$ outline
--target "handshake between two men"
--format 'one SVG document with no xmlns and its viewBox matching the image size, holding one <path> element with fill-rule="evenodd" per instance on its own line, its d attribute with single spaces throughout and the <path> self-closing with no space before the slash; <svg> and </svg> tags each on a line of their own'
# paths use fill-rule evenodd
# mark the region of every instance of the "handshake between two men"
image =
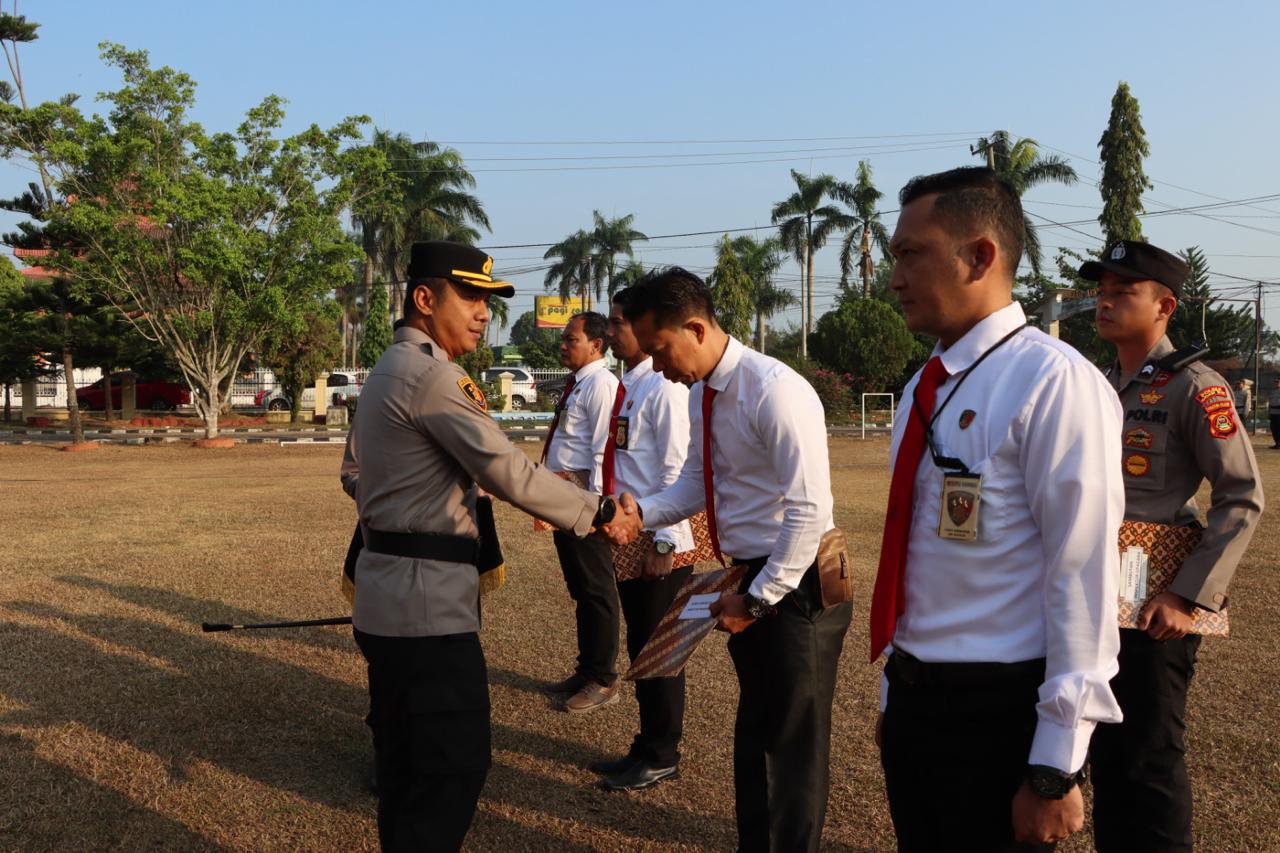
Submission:
<svg viewBox="0 0 1280 853">
<path fill-rule="evenodd" d="M 638 503 L 632 494 L 625 492 L 618 496 L 607 496 L 603 501 L 596 531 L 616 547 L 623 547 L 632 543 L 640 536 L 644 526 L 642 514 Z M 717 618 L 717 629 L 736 634 L 751 625 L 756 620 L 748 613 L 745 598 L 739 593 L 725 592 L 710 607 L 711 615 Z M 642 561 L 641 578 L 652 580 L 664 577 L 671 572 L 673 564 L 673 553 L 660 554 L 656 549 L 649 548 Z"/>
</svg>

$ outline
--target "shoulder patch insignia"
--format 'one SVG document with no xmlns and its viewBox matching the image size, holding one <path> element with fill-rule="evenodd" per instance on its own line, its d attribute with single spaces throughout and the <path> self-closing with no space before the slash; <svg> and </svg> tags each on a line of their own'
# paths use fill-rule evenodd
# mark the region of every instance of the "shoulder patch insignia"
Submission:
<svg viewBox="0 0 1280 853">
<path fill-rule="evenodd" d="M 1148 472 L 1150 467 L 1150 463 L 1148 457 L 1137 453 L 1127 456 L 1124 462 L 1126 472 L 1131 475 L 1137 477 L 1145 476 Z"/>
<path fill-rule="evenodd" d="M 1211 435 L 1217 439 L 1225 439 L 1235 434 L 1238 428 L 1232 408 L 1212 414 L 1208 418 Z"/>
<path fill-rule="evenodd" d="M 1167 371 L 1161 370 L 1154 378 L 1150 384 L 1154 387 L 1162 387 L 1168 384 L 1173 377 L 1173 374 Z"/>
<path fill-rule="evenodd" d="M 1140 392 L 1139 396 L 1143 405 L 1155 405 L 1165 398 L 1166 395 L 1159 392 L 1154 389 L 1148 392 Z"/>
<path fill-rule="evenodd" d="M 1231 399 L 1231 396 L 1225 387 L 1218 385 L 1206 387 L 1197 393 L 1196 399 L 1203 404 L 1215 397 L 1221 397 Z"/>
<path fill-rule="evenodd" d="M 1134 447 L 1142 449 L 1151 449 L 1153 445 L 1153 435 L 1148 431 L 1142 428 L 1135 428 L 1124 433 L 1124 445 L 1127 447 Z"/>
<path fill-rule="evenodd" d="M 483 393 L 477 384 L 468 376 L 457 379 L 457 384 L 466 397 L 480 409 L 487 412 L 487 401 Z"/>
<path fill-rule="evenodd" d="M 976 416 L 976 412 L 970 409 L 966 409 L 961 414 L 959 420 L 959 426 L 961 430 L 967 429 L 971 424 Z"/>
</svg>

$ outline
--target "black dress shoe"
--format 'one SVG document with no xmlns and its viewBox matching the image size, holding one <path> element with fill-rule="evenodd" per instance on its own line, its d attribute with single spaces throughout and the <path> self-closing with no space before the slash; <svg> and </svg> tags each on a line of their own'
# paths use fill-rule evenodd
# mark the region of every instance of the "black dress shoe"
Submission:
<svg viewBox="0 0 1280 853">
<path fill-rule="evenodd" d="M 544 684 L 541 689 L 544 693 L 552 695 L 571 695 L 575 694 L 584 686 L 589 682 L 589 679 L 577 673 L 561 681 Z"/>
<path fill-rule="evenodd" d="M 602 781 L 602 785 L 606 790 L 614 792 L 645 789 L 653 786 L 664 780 L 679 778 L 678 764 L 665 767 L 654 766 L 644 761 L 636 761 L 630 768 L 616 775 L 607 777 Z"/>
<path fill-rule="evenodd" d="M 615 776 L 631 768 L 639 759 L 629 754 L 627 754 L 617 759 L 596 761 L 588 765 L 588 769 L 593 772 L 605 776 Z"/>
</svg>

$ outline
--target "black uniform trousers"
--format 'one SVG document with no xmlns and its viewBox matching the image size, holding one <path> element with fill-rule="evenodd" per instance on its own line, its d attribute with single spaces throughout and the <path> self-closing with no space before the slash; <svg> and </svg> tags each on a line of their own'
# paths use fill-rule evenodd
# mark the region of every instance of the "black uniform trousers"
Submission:
<svg viewBox="0 0 1280 853">
<path fill-rule="evenodd" d="M 490 712 L 486 665 L 477 633 L 424 637 L 382 637 L 354 631 L 355 639 L 367 661 L 378 792 L 378 830 L 383 851 L 458 851 L 463 844 L 491 763 Z"/>
<path fill-rule="evenodd" d="M 629 750 L 629 755 L 655 766 L 668 767 L 677 764 L 679 759 L 678 746 L 682 736 L 685 701 L 685 676 L 683 670 L 676 677 L 642 679 L 635 681 L 635 691 L 640 717 L 640 729 Z M 651 580 L 640 578 L 617 583 L 617 589 L 626 626 L 626 641 L 629 658 L 634 662 L 679 591 L 692 574 L 692 566 L 675 569 L 663 578 Z"/>
<path fill-rule="evenodd" d="M 881 757 L 891 815 L 900 852 L 907 853 L 942 851 L 1027 851 L 1054 850 L 1054 846 L 1015 843 L 1012 824 L 1012 800 L 1026 777 L 1029 753 L 1037 722 L 1038 689 L 1044 678 L 1044 659 L 1015 663 L 922 663 L 900 651 L 894 651 L 885 668 L 889 687 L 881 738 Z"/>
<path fill-rule="evenodd" d="M 1096 848 L 1103 853 L 1114 851 L 1190 851 L 1192 847 L 1192 797 L 1185 761 L 1185 708 L 1200 638 L 1192 633 L 1180 639 L 1159 642 L 1137 629 L 1121 629 L 1119 672 L 1110 684 L 1125 718 L 1120 724 L 1099 724 L 1091 742 L 1091 758 L 1094 787 L 1093 816 Z"/>
<path fill-rule="evenodd" d="M 616 660 L 619 646 L 620 612 L 617 587 L 613 567 L 611 545 L 603 537 L 594 535 L 579 539 L 572 534 L 557 530 L 553 537 L 568 592 L 575 603 L 578 656 L 576 671 L 579 675 L 607 686 L 617 681 Z"/>
<path fill-rule="evenodd" d="M 1269 417 L 1269 428 L 1273 441 L 1273 446 L 1280 446 L 1280 415 L 1272 414 Z"/>
<path fill-rule="evenodd" d="M 735 804 L 739 851 L 770 851 L 794 853 L 819 850 L 828 796 L 832 706 L 838 661 L 852 615 L 852 602 L 822 608 L 816 567 L 810 567 L 797 589 L 779 601 L 776 614 L 759 620 L 729 638 L 728 647 L 737 674 L 740 692 L 734 735 Z M 748 561 L 750 569 L 739 591 L 744 592 L 767 558 Z"/>
</svg>

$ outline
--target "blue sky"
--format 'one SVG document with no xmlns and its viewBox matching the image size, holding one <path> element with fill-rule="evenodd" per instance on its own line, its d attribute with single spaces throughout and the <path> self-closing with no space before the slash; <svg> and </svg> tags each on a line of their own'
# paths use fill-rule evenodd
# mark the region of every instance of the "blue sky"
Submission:
<svg viewBox="0 0 1280 853">
<path fill-rule="evenodd" d="M 1092 220 L 1098 211 L 1096 148 L 1118 80 L 1126 80 L 1139 100 L 1150 145 L 1151 211 L 1280 193 L 1280 167 L 1273 152 L 1280 137 L 1274 38 L 1280 19 L 1280 3 L 1247 2 L 1221 7 L 1189 2 L 1040 4 L 664 2 L 637 4 L 580 3 L 288 2 L 79 2 L 20 3 L 19 12 L 42 24 L 41 39 L 21 52 L 29 97 L 39 100 L 77 91 L 84 109 L 119 81 L 98 59 L 96 44 L 104 39 L 150 50 L 153 62 L 186 70 L 199 84 L 196 117 L 211 129 L 233 128 L 246 109 L 273 92 L 289 99 L 289 130 L 365 113 L 379 126 L 454 145 L 466 156 L 493 224 L 486 246 L 552 242 L 590 223 L 591 211 L 636 215 L 636 227 L 651 235 L 768 225 L 771 205 L 791 193 L 790 168 L 851 178 L 859 158 L 869 159 L 889 210 L 899 187 L 911 176 L 973 161 L 967 145 L 996 128 L 1037 139 L 1047 152 L 1064 153 L 1086 180 L 1076 186 L 1035 188 L 1024 200 L 1029 211 L 1059 221 Z M 1229 276 L 1280 281 L 1280 199 L 1210 211 L 1218 220 L 1184 214 L 1151 217 L 1144 226 L 1147 239 L 1170 250 L 1200 244 L 1224 294 L 1249 286 Z M 703 272 L 713 264 L 713 236 L 651 241 L 637 253 L 647 263 L 681 263 Z M 817 310 L 828 308 L 836 290 L 837 248 L 818 254 Z M 1096 246 L 1096 226 L 1041 231 L 1045 246 Z M 497 271 L 535 267 L 543 249 L 494 249 Z M 517 274 L 513 318 L 542 290 L 542 272 Z M 31 173 L 0 163 L 8 194 L 20 193 Z M 1280 326 L 1280 288 L 1266 301 L 1269 323 Z M 602 156 L 613 160 L 511 160 L 482 158 Z M 617 157 L 654 154 L 709 156 L 659 159 Z M 797 268 L 789 263 L 783 279 L 795 283 Z M 616 168 L 676 162 L 700 165 Z"/>
</svg>

